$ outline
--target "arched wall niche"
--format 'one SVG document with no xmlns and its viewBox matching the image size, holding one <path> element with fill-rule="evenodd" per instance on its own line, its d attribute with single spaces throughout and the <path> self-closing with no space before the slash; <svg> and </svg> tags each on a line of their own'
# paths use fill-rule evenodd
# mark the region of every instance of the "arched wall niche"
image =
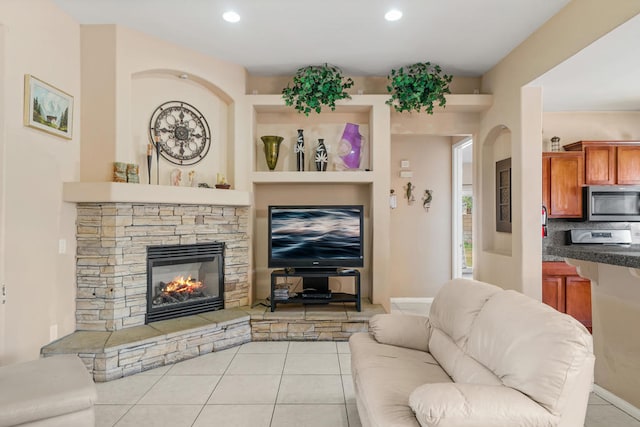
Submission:
<svg viewBox="0 0 640 427">
<path fill-rule="evenodd" d="M 190 166 L 181 166 L 173 164 L 161 157 L 158 169 L 154 153 L 150 183 L 154 184 L 159 180 L 159 185 L 169 185 L 171 173 L 176 169 L 182 170 L 182 185 L 189 185 L 189 173 L 194 171 L 193 186 L 203 183 L 213 186 L 216 182 L 217 173 L 225 175 L 228 179 L 233 179 L 228 174 L 229 156 L 233 149 L 233 116 L 232 112 L 233 100 L 226 92 L 209 80 L 182 70 L 166 69 L 154 69 L 131 73 L 131 122 L 132 142 L 128 157 L 137 159 L 140 166 L 141 181 L 147 182 L 149 178 L 146 159 L 147 147 L 150 142 L 149 131 L 151 117 L 154 111 L 162 104 L 169 101 L 182 101 L 191 105 L 201 112 L 208 124 L 211 132 L 211 145 L 208 153 L 200 162 Z"/>
<path fill-rule="evenodd" d="M 512 132 L 506 125 L 497 125 L 489 131 L 482 145 L 482 192 L 483 196 L 482 211 L 482 247 L 484 251 L 510 256 L 512 253 L 512 233 L 496 232 L 496 162 L 505 159 L 510 158 L 512 154 Z"/>
</svg>

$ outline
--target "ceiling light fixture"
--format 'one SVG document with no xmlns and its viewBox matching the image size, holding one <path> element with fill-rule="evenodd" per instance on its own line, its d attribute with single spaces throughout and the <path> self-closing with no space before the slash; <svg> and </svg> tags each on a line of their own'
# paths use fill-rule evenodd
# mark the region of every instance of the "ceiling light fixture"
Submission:
<svg viewBox="0 0 640 427">
<path fill-rule="evenodd" d="M 396 9 L 390 9 L 385 15 L 385 19 L 388 21 L 396 21 L 402 18 L 403 15 L 401 11 Z"/>
<path fill-rule="evenodd" d="M 228 12 L 224 12 L 222 16 L 225 21 L 232 23 L 236 23 L 240 21 L 240 15 L 234 11 L 226 11 Z"/>
</svg>

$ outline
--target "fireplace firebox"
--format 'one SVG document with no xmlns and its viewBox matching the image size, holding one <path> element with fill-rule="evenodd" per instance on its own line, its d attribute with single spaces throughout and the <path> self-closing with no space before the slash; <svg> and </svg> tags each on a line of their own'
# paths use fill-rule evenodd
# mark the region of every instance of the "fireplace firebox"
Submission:
<svg viewBox="0 0 640 427">
<path fill-rule="evenodd" d="M 224 243 L 215 242 L 200 244 L 180 245 L 151 246 L 147 248 L 147 304 L 146 323 L 216 310 L 224 308 Z"/>
</svg>

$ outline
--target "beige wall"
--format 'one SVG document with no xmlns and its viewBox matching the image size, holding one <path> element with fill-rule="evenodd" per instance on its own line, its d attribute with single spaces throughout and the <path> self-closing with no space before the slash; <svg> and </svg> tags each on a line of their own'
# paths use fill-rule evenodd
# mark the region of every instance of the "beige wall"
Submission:
<svg viewBox="0 0 640 427">
<path fill-rule="evenodd" d="M 62 183 L 79 179 L 80 139 L 80 29 L 77 23 L 47 0 L 32 0 L 27 8 L 23 1 L 12 0 L 0 2 L 0 23 L 3 29 L 4 47 L 0 61 L 3 65 L 3 89 L 2 106 L 4 126 L 4 175 L 7 179 L 4 196 L 5 211 L 1 218 L 6 231 L 4 242 L 6 249 L 3 262 L 8 267 L 3 273 L 7 289 L 6 314 L 1 329 L 8 331 L 4 336 L 4 349 L 0 354 L 0 365 L 38 357 L 40 347 L 50 341 L 50 327 L 56 328 L 51 339 L 73 332 L 75 328 L 75 205 L 61 202 Z M 25 74 L 31 74 L 73 95 L 75 99 L 73 133 L 73 140 L 68 140 L 23 126 L 23 83 Z M 58 254 L 58 239 L 66 239 L 67 249 L 65 254 Z"/>
<path fill-rule="evenodd" d="M 245 72 L 243 67 L 200 54 L 123 27 L 94 25 L 82 27 L 83 105 L 83 136 L 81 181 L 110 181 L 113 161 L 138 162 L 144 159 L 148 139 L 139 122 L 147 123 L 154 109 L 161 103 L 173 97 L 201 103 L 199 108 L 211 114 L 213 142 L 212 150 L 204 163 L 193 168 L 183 167 L 184 171 L 194 169 L 209 180 L 218 172 L 225 172 L 234 188 L 246 190 L 248 186 L 246 156 L 235 154 L 238 139 L 246 138 L 248 118 L 244 104 Z M 175 168 L 169 163 L 161 160 L 161 169 L 167 170 Z M 178 77 L 186 73 L 190 78 L 185 82 Z"/>
<path fill-rule="evenodd" d="M 550 151 L 550 140 L 554 135 L 561 138 L 560 142 L 561 146 L 582 140 L 640 140 L 640 112 L 544 112 L 543 117 L 543 135 L 542 142 L 543 151 Z"/>
<path fill-rule="evenodd" d="M 391 187 L 397 194 L 398 207 L 391 211 L 391 265 L 392 297 L 433 297 L 444 283 L 451 278 L 451 235 L 452 231 L 451 166 L 451 137 L 437 136 L 413 135 L 411 136 L 393 136 L 391 148 Z M 399 178 L 400 160 L 409 160 L 413 178 Z M 426 189 L 433 190 L 433 200 L 427 212 L 422 205 L 422 198 Z M 415 186 L 415 201 L 410 205 L 405 196 L 406 187 L 409 181 Z"/>
<path fill-rule="evenodd" d="M 141 181 L 147 183 L 146 149 L 149 142 L 149 130 L 151 114 L 163 103 L 177 100 L 186 102 L 199 110 L 206 119 L 210 129 L 212 140 L 207 156 L 195 165 L 189 166 L 177 166 L 162 158 L 160 162 L 160 185 L 170 185 L 170 172 L 176 169 L 182 170 L 182 185 L 188 185 L 188 171 L 196 171 L 195 180 L 214 186 L 217 172 L 227 175 L 227 167 L 228 135 L 227 131 L 228 119 L 228 105 L 213 93 L 198 83 L 189 79 L 181 79 L 165 74 L 137 74 L 132 81 L 132 126 L 131 143 L 118 154 L 122 158 L 139 164 Z M 152 183 L 156 184 L 156 166 L 154 153 L 152 177 Z"/>
</svg>

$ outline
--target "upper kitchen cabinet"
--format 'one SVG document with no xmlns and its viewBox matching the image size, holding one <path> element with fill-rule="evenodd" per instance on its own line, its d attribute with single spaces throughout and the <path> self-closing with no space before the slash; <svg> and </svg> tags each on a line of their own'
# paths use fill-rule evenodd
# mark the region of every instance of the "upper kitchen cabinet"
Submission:
<svg viewBox="0 0 640 427">
<path fill-rule="evenodd" d="M 621 185 L 640 184 L 640 141 L 578 141 L 578 142 L 564 146 L 565 150 L 570 151 L 583 151 L 585 160 L 585 185 Z"/>
<path fill-rule="evenodd" d="M 548 218 L 582 218 L 583 214 L 582 206 L 584 175 L 584 161 L 582 152 L 547 152 L 542 155 L 543 197 L 543 203 L 547 208 Z"/>
</svg>

